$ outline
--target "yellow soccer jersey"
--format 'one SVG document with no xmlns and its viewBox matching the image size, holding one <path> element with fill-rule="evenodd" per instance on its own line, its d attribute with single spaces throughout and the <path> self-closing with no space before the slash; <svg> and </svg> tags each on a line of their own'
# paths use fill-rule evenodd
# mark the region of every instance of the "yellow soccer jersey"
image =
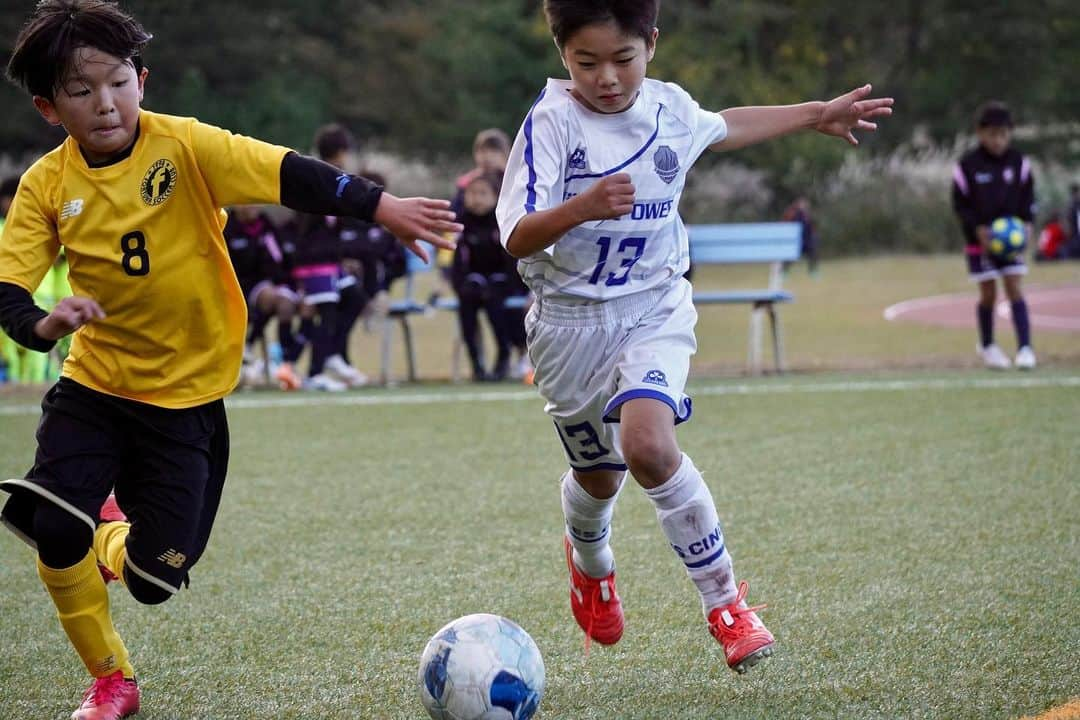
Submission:
<svg viewBox="0 0 1080 720">
<path fill-rule="evenodd" d="M 139 136 L 130 156 L 106 167 L 90 168 L 72 137 L 34 164 L 22 177 L 0 244 L 0 279 L 34 292 L 62 246 L 69 261 L 72 293 L 97 300 L 107 316 L 76 331 L 62 374 L 83 385 L 105 393 L 168 408 L 185 408 L 209 402 L 230 393 L 238 379 L 247 319 L 246 306 L 222 234 L 226 216 L 221 207 L 234 204 L 276 204 L 280 202 L 280 166 L 289 149 L 250 139 L 194 120 L 141 111 Z"/>
</svg>

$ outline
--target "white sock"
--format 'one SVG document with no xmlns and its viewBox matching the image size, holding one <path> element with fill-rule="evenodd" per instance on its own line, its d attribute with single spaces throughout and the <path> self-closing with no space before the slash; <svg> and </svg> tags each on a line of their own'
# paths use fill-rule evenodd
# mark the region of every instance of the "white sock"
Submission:
<svg viewBox="0 0 1080 720">
<path fill-rule="evenodd" d="M 737 594 L 730 555 L 725 548 L 723 535 L 713 498 L 700 473 L 687 455 L 683 454 L 681 464 L 673 476 L 662 485 L 645 491 L 655 507 L 662 528 L 672 548 L 685 565 L 689 576 L 699 590 L 706 615 L 713 608 L 731 603 Z"/>
<path fill-rule="evenodd" d="M 573 562 L 589 577 L 604 578 L 614 570 L 614 556 L 610 547 L 611 523 L 615 504 L 619 493 L 607 499 L 599 499 L 592 496 L 578 483 L 571 470 L 562 477 L 562 504 L 566 525 L 566 535 L 573 547 Z"/>
</svg>

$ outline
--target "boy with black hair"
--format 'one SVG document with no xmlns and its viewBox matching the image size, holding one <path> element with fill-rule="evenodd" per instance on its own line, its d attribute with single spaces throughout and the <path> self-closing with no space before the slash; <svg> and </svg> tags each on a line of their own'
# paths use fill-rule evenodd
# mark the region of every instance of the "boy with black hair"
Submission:
<svg viewBox="0 0 1080 720">
<path fill-rule="evenodd" d="M 994 341 L 994 317 L 997 292 L 997 279 L 1001 279 L 1005 293 L 1011 304 L 1011 313 L 1017 340 L 1016 368 L 1026 370 L 1035 368 L 1036 357 L 1032 347 L 1028 309 L 1022 292 L 1021 281 L 1028 269 L 1022 256 L 1004 259 L 990 255 L 991 224 L 998 218 L 1014 216 L 1024 221 L 1026 237 L 1031 238 L 1035 210 L 1034 183 L 1030 161 L 1011 145 L 1013 122 L 1010 110 L 1003 102 L 989 101 L 976 110 L 975 125 L 979 145 L 961 158 L 953 170 L 952 203 L 961 224 L 965 240 L 965 254 L 970 279 L 978 285 L 979 293 L 976 312 L 979 341 L 977 351 L 985 366 L 991 369 L 1008 369 L 1011 365 L 1009 358 Z"/>
<path fill-rule="evenodd" d="M 33 467 L 24 478 L 0 482 L 11 495 L 2 510 L 2 522 L 37 550 L 37 570 L 56 608 L 62 626 L 93 679 L 73 720 L 114 720 L 139 711 L 139 692 L 129 654 L 112 623 L 106 581 L 119 580 L 139 603 L 159 604 L 178 592 L 206 547 L 225 479 L 229 442 L 223 399 L 238 383 L 247 311 L 222 235 L 225 205 L 280 203 L 305 212 L 357 216 L 385 224 L 410 248 L 424 255 L 416 239 L 447 246 L 442 234 L 459 230 L 445 201 L 393 197 L 367 181 L 291 151 L 188 119 L 140 109 L 147 72 L 140 54 L 152 36 L 133 18 L 106 0 L 46 0 L 39 3 L 16 40 L 6 73 L 29 92 L 39 113 L 51 124 L 64 126 L 69 138 L 23 174 L 0 244 L 0 324 L 18 343 L 46 351 L 60 338 L 75 333 L 61 379 L 45 394 Z M 62 247 L 68 256 L 73 293 L 48 314 L 34 305 L 30 295 Z"/>
<path fill-rule="evenodd" d="M 891 114 L 892 99 L 869 99 L 869 84 L 827 102 L 705 111 L 680 87 L 644 77 L 656 49 L 659 0 L 545 0 L 545 12 L 569 80 L 549 79 L 524 121 L 513 146 L 497 210 L 502 239 L 536 298 L 527 318 L 529 353 L 535 364 L 535 379 L 570 466 L 561 483 L 571 611 L 588 638 L 607 645 L 620 640 L 625 620 L 615 584 L 615 563 L 610 544 L 613 509 L 628 469 L 654 506 L 662 531 L 699 592 L 708 629 L 723 648 L 728 666 L 740 673 L 772 653 L 773 637 L 746 601 L 747 583 L 736 583 L 713 497 L 696 467 L 676 444 L 675 425 L 691 418 L 691 400 L 684 392 L 695 343 L 696 313 L 685 274 L 689 258 L 687 233 L 677 211 L 687 172 L 703 151 L 739 148 L 806 128 L 857 143 L 852 131 L 876 129 L 871 119 Z"/>
<path fill-rule="evenodd" d="M 451 268 L 451 282 L 458 299 L 459 329 L 470 359 L 474 381 L 501 381 L 508 376 L 510 359 L 510 342 L 505 304 L 509 286 L 507 254 L 500 241 L 495 209 L 501 184 L 501 175 L 495 171 L 477 175 L 465 186 L 462 210 L 458 217 L 464 228 L 458 239 Z M 480 345 L 479 310 L 485 309 L 496 343 L 496 359 L 490 371 L 485 368 Z"/>
<path fill-rule="evenodd" d="M 302 294 L 304 309 L 303 333 L 310 341 L 312 350 L 307 385 L 314 389 L 335 391 L 366 384 L 367 377 L 345 360 L 349 333 L 367 300 L 354 275 L 344 269 L 346 247 L 367 231 L 368 223 L 354 217 L 300 213 L 291 225 L 296 235 L 296 251 L 293 257 L 293 277 Z M 319 159 L 343 171 L 356 144 L 352 134 L 340 124 L 333 123 L 321 127 L 315 132 L 314 143 Z"/>
</svg>

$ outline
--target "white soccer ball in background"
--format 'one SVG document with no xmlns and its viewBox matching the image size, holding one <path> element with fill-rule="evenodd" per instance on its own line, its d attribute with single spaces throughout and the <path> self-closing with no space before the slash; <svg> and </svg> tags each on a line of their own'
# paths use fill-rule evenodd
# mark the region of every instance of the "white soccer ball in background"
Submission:
<svg viewBox="0 0 1080 720">
<path fill-rule="evenodd" d="M 545 669 L 539 649 L 527 632 L 510 620 L 493 614 L 471 614 L 453 621 L 442 628 L 429 640 L 421 656 L 418 679 L 421 701 L 431 717 L 437 720 L 527 720 L 534 715 L 542 698 L 545 684 Z"/>
</svg>

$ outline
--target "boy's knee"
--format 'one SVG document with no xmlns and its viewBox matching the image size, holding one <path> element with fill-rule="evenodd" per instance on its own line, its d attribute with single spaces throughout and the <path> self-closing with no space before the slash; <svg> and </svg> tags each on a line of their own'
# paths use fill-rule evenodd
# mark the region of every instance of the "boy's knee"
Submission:
<svg viewBox="0 0 1080 720">
<path fill-rule="evenodd" d="M 39 557 L 45 566 L 58 569 L 71 567 L 78 563 L 85 557 L 92 544 L 93 533 L 87 523 L 66 510 L 48 501 L 40 500 L 33 514 L 31 537 L 36 544 Z"/>
<path fill-rule="evenodd" d="M 141 604 L 150 605 L 155 605 L 163 603 L 172 597 L 173 593 L 145 579 L 131 571 L 130 567 L 124 567 L 124 580 L 128 590 L 132 597 Z"/>
<path fill-rule="evenodd" d="M 624 458 L 631 472 L 639 483 L 647 487 L 656 486 L 666 481 L 678 468 L 681 461 L 681 453 L 677 445 L 671 442 L 665 434 L 652 432 L 636 432 L 622 437 L 622 447 Z"/>
</svg>

